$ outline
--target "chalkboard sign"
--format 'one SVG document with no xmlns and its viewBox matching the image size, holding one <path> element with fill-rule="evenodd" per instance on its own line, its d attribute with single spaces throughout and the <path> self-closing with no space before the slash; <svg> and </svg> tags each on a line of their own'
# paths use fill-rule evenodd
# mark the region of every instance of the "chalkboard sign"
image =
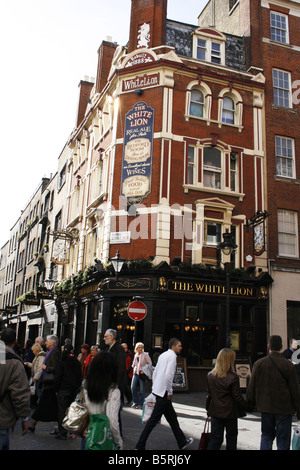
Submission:
<svg viewBox="0 0 300 470">
<path fill-rule="evenodd" d="M 186 370 L 186 360 L 185 358 L 177 357 L 177 366 L 173 382 L 173 391 L 188 391 L 187 368 Z"/>
</svg>

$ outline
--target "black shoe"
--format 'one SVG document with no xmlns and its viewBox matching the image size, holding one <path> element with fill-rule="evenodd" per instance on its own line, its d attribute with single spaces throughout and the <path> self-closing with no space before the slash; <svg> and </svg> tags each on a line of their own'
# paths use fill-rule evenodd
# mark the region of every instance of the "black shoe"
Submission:
<svg viewBox="0 0 300 470">
<path fill-rule="evenodd" d="M 66 435 L 62 435 L 58 433 L 57 434 L 55 437 L 56 439 L 63 440 L 67 440 L 67 436 Z"/>
<path fill-rule="evenodd" d="M 190 437 L 190 438 L 187 439 L 186 442 L 182 448 L 181 446 L 181 450 L 185 449 L 187 447 L 191 444 L 192 444 L 193 440 L 194 439 Z"/>
</svg>

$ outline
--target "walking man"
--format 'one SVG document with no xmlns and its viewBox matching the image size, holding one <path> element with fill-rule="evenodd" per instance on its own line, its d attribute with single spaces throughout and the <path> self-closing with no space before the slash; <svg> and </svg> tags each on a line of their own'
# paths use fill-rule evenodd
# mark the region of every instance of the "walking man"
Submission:
<svg viewBox="0 0 300 470">
<path fill-rule="evenodd" d="M 265 357 L 255 362 L 247 392 L 247 399 L 249 411 L 254 409 L 255 405 L 257 410 L 261 412 L 261 437 L 260 450 L 272 450 L 272 445 L 276 436 L 277 446 L 277 450 L 289 450 L 291 439 L 292 417 L 296 412 L 298 420 L 300 417 L 300 391 L 296 371 L 294 365 L 281 354 L 282 344 L 282 337 L 275 335 L 270 337 L 268 348 L 269 354 Z"/>
<path fill-rule="evenodd" d="M 0 450 L 9 450 L 9 430 L 14 428 L 16 421 L 21 417 L 22 429 L 22 436 L 28 432 L 28 419 L 30 412 L 30 391 L 27 377 L 22 359 L 14 352 L 13 348 L 16 342 L 16 332 L 12 329 L 8 328 L 2 331 L 1 339 L 5 346 L 1 342 L 1 348 L 3 352 L 0 365 Z"/>
<path fill-rule="evenodd" d="M 170 425 L 177 442 L 179 449 L 183 449 L 193 442 L 193 438 L 186 438 L 179 425 L 176 413 L 172 405 L 173 387 L 173 381 L 176 370 L 177 362 L 177 355 L 179 355 L 182 349 L 181 343 L 177 338 L 172 338 L 169 343 L 169 349 L 158 357 L 159 358 L 153 374 L 153 379 L 152 392 L 156 397 L 156 403 L 153 412 L 142 433 L 136 446 L 136 450 L 145 450 L 146 442 L 150 434 L 161 418 L 163 414 Z"/>
</svg>

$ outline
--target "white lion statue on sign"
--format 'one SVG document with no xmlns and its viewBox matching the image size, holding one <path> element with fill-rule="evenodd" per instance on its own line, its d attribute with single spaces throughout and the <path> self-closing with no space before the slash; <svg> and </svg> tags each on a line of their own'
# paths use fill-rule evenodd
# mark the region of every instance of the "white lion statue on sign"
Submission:
<svg viewBox="0 0 300 470">
<path fill-rule="evenodd" d="M 144 23 L 138 32 L 138 43 L 137 47 L 139 48 L 144 47 L 148 47 L 148 46 L 150 39 L 150 25 L 146 23 Z"/>
</svg>

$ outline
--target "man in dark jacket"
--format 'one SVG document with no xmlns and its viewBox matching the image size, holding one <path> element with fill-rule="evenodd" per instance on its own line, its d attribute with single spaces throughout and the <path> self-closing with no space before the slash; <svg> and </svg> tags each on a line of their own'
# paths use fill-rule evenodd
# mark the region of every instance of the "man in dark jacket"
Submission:
<svg viewBox="0 0 300 470">
<path fill-rule="evenodd" d="M 9 429 L 13 428 L 18 418 L 22 419 L 22 435 L 26 434 L 28 430 L 28 419 L 30 412 L 30 391 L 24 365 L 20 357 L 13 351 L 13 347 L 16 342 L 16 334 L 13 329 L 7 328 L 1 334 L 1 349 L 3 353 L 0 358 L 0 450 L 9 450 Z"/>
<path fill-rule="evenodd" d="M 116 360 L 118 369 L 118 386 L 121 392 L 122 402 L 126 392 L 127 384 L 126 360 L 126 355 L 124 349 L 118 341 L 117 343 L 117 334 L 116 330 L 109 329 L 105 332 L 104 339 L 105 343 L 108 347 L 110 352 L 112 353 Z"/>
<path fill-rule="evenodd" d="M 252 411 L 256 405 L 256 410 L 261 412 L 261 439 L 260 450 L 272 450 L 273 439 L 276 437 L 278 450 L 290 450 L 292 418 L 295 412 L 300 420 L 300 391 L 296 371 L 294 365 L 284 357 L 280 352 L 282 348 L 282 340 L 280 336 L 274 335 L 270 337 L 268 346 L 269 354 L 255 363 L 253 369 L 247 392 L 248 409 Z"/>
</svg>

